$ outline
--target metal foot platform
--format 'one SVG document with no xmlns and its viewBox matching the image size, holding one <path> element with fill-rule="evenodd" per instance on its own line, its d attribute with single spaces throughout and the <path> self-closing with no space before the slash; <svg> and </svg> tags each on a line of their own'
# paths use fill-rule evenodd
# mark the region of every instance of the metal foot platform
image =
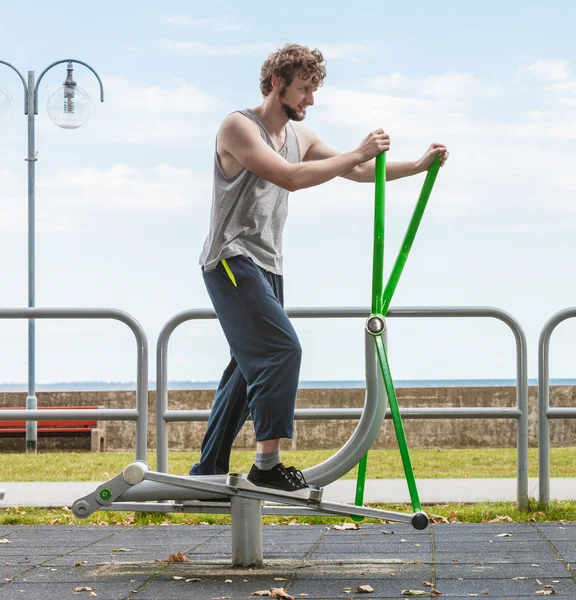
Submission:
<svg viewBox="0 0 576 600">
<path fill-rule="evenodd" d="M 250 483 L 242 474 L 229 474 L 225 482 L 209 482 L 202 478 L 171 475 L 151 471 L 144 461 L 136 461 L 126 467 L 122 473 L 103 484 L 90 494 L 75 501 L 72 507 L 73 514 L 80 518 L 86 518 L 98 510 L 165 512 L 230 512 L 230 502 L 236 498 L 266 502 L 262 513 L 269 514 L 321 515 L 374 518 L 412 524 L 417 529 L 426 529 L 429 518 L 421 511 L 414 513 L 402 513 L 340 503 L 322 501 L 322 489 L 314 487 L 307 489 L 301 498 L 292 493 L 275 490 L 265 491 Z M 211 501 L 200 501 L 197 496 L 211 496 Z"/>
<path fill-rule="evenodd" d="M 293 499 L 303 500 L 311 504 L 318 504 L 322 499 L 323 489 L 318 487 L 310 487 L 292 492 L 286 492 L 271 487 L 269 492 L 263 488 L 252 483 L 243 474 L 231 473 L 227 476 L 226 484 L 234 493 L 245 492 L 251 492 L 264 495 L 263 500 L 270 500 L 271 496 L 275 498 L 282 498 L 289 503 Z"/>
</svg>

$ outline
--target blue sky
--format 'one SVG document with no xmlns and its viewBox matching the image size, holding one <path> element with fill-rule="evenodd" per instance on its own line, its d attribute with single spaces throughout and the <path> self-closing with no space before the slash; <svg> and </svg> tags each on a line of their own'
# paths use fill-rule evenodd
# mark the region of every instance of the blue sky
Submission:
<svg viewBox="0 0 576 600">
<path fill-rule="evenodd" d="M 76 79 L 92 98 L 92 116 L 83 128 L 70 132 L 55 128 L 46 115 L 46 100 L 66 76 L 64 67 L 53 68 L 41 82 L 37 135 L 37 306 L 117 307 L 133 314 L 147 330 L 152 352 L 159 330 L 170 317 L 181 310 L 210 306 L 196 262 L 208 228 L 214 137 L 221 119 L 230 111 L 259 104 L 259 69 L 267 54 L 289 41 L 320 48 L 327 59 L 328 77 L 305 121 L 330 145 L 343 151 L 353 150 L 369 131 L 383 126 L 393 140 L 389 160 L 416 160 L 432 140 L 448 144 L 452 158 L 440 176 L 392 306 L 498 306 L 518 318 L 528 336 L 530 376 L 536 376 L 537 339 L 544 322 L 555 312 L 576 302 L 573 260 L 576 211 L 573 159 L 576 136 L 576 87 L 573 26 L 576 6 L 567 2 L 412 3 L 366 2 L 345 9 L 326 2 L 273 5 L 269 3 L 102 2 L 95 4 L 41 3 L 4 6 L 0 23 L 0 59 L 38 75 L 49 63 L 69 57 L 88 62 L 104 80 L 106 101 L 100 105 L 96 80 L 87 70 L 76 66 Z M 292 195 L 285 237 L 286 302 L 288 306 L 368 306 L 370 299 L 373 187 L 339 180 Z M 504 325 L 482 320 L 389 321 L 392 373 L 399 379 L 514 378 L 514 344 Z M 0 87 L 8 90 L 15 102 L 14 118 L 0 133 L 0 288 L 4 307 L 26 305 L 26 120 L 22 112 L 22 87 L 13 71 L 0 65 Z M 38 380 L 133 380 L 135 367 L 132 337 L 118 324 L 60 321 L 38 323 Z M 304 348 L 303 379 L 362 379 L 362 322 L 313 323 L 296 323 Z M 227 347 L 216 323 L 182 325 L 174 335 L 169 358 L 171 379 L 217 380 L 227 360 Z M 423 180 L 418 177 L 388 184 L 387 269 L 394 258 Z M 26 381 L 26 323 L 4 322 L 0 324 L 0 381 Z M 574 377 L 576 323 L 566 322 L 552 338 L 552 377 Z"/>
</svg>

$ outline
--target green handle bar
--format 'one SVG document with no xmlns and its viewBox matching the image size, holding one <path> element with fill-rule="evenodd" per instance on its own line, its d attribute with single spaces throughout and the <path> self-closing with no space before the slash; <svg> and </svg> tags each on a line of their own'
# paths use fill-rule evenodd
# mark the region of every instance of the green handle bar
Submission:
<svg viewBox="0 0 576 600">
<path fill-rule="evenodd" d="M 440 159 L 437 155 L 428 171 L 418 200 L 399 253 L 386 286 L 383 292 L 385 213 L 386 156 L 384 152 L 376 157 L 375 178 L 375 198 L 372 297 L 371 312 L 376 315 L 385 315 L 390 305 L 392 297 L 397 286 L 420 224 L 440 168 Z M 375 339 L 377 352 L 383 375 L 406 477 L 414 510 L 421 510 L 421 508 L 395 392 L 383 341 L 380 336 Z M 359 463 L 358 470 L 355 504 L 359 506 L 363 505 L 368 455 L 366 454 Z M 358 521 L 363 517 L 352 517 Z"/>
<path fill-rule="evenodd" d="M 399 253 L 384 291 L 381 303 L 382 310 L 381 314 L 385 315 L 390 305 L 392 297 L 396 288 L 409 254 L 421 221 L 440 168 L 440 158 L 437 156 L 428 171 L 417 203 L 411 219 Z"/>
</svg>

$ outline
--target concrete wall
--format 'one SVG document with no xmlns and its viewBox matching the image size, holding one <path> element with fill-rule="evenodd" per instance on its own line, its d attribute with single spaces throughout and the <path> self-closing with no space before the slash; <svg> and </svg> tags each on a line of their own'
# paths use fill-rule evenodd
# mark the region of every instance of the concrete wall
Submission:
<svg viewBox="0 0 576 600">
<path fill-rule="evenodd" d="M 512 419 L 451 419 L 405 420 L 404 425 L 410 448 L 512 447 L 516 446 L 516 421 Z M 482 387 L 450 388 L 398 388 L 397 393 L 401 407 L 436 407 L 515 406 L 515 387 Z M 283 447 L 298 449 L 338 449 L 345 443 L 356 425 L 356 421 L 296 421 L 294 439 Z M 135 392 L 112 391 L 108 392 L 38 392 L 39 406 L 95 405 L 110 408 L 131 408 L 135 406 Z M 301 389 L 298 395 L 297 407 L 362 407 L 364 400 L 364 389 Z M 206 423 L 169 423 L 169 444 L 171 450 L 199 450 Z M 185 390 L 169 392 L 169 406 L 171 410 L 186 409 L 210 409 L 215 390 Z M 106 444 L 109 451 L 133 451 L 135 425 L 131 422 L 106 422 Z M 573 446 L 576 442 L 576 419 L 551 420 L 551 445 L 559 447 Z M 39 449 L 43 451 L 65 449 L 90 450 L 90 439 L 86 438 L 39 438 Z M 551 406 L 576 406 L 576 387 L 555 386 L 550 389 Z M 531 447 L 537 447 L 537 387 L 529 387 L 529 442 Z M 386 420 L 375 444 L 374 448 L 395 448 L 397 444 L 391 420 Z M 24 407 L 25 393 L 0 393 L 0 407 Z M 155 449 L 155 392 L 149 392 L 149 449 Z M 254 448 L 252 425 L 249 421 L 240 433 L 235 448 Z M 24 451 L 24 439 L 0 438 L 0 451 Z"/>
</svg>

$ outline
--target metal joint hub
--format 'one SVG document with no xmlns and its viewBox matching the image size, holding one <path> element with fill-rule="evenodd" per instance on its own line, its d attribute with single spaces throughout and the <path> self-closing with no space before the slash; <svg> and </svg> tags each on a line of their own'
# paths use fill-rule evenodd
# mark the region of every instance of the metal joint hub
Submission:
<svg viewBox="0 0 576 600">
<path fill-rule="evenodd" d="M 366 322 L 365 326 L 368 333 L 374 336 L 382 334 L 386 328 L 385 321 L 384 317 L 380 315 L 370 315 Z"/>
</svg>

